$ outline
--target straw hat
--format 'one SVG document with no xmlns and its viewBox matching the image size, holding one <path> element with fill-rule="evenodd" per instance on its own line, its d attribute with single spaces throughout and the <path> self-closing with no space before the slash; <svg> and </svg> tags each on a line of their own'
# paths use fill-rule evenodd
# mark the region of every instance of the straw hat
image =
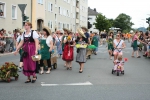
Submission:
<svg viewBox="0 0 150 100">
<path fill-rule="evenodd" d="M 43 29 L 47 30 L 47 32 L 51 35 L 52 34 L 50 29 L 48 27 L 44 26 Z"/>
<path fill-rule="evenodd" d="M 70 32 L 68 29 L 64 28 L 62 29 L 68 33 Z"/>
<path fill-rule="evenodd" d="M 25 30 L 21 29 L 20 28 L 19 33 L 23 33 L 24 31 Z"/>
<path fill-rule="evenodd" d="M 85 27 L 80 27 L 86 31 L 87 31 L 89 30 Z"/>
<path fill-rule="evenodd" d="M 86 38 L 86 37 L 83 31 L 81 30 L 83 29 L 78 29 L 78 31 L 79 35 Z"/>
<path fill-rule="evenodd" d="M 35 56 L 31 56 L 33 61 L 37 61 L 41 60 L 41 55 L 33 55 Z"/>
</svg>

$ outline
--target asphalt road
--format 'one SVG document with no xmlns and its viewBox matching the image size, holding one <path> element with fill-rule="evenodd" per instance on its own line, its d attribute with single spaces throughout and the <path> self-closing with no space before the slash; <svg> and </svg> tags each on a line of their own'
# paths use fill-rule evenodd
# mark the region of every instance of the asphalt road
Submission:
<svg viewBox="0 0 150 100">
<path fill-rule="evenodd" d="M 73 69 L 71 70 L 66 70 L 64 66 L 63 68 L 64 62 L 60 59 L 58 59 L 58 67 L 57 69 L 52 71 L 51 74 L 37 75 L 38 79 L 37 79 L 36 83 L 32 84 L 33 83 L 25 84 L 24 81 L 26 81 L 26 77 L 20 72 L 20 76 L 18 81 L 16 81 L 12 80 L 11 83 L 1 82 L 0 83 L 0 100 L 150 100 L 150 65 L 150 59 L 147 59 L 143 57 L 141 58 L 131 58 L 131 56 L 132 48 L 130 48 L 130 44 L 126 42 L 127 43 L 127 47 L 124 51 L 124 57 L 128 58 L 128 62 L 125 63 L 125 75 L 117 76 L 116 75 L 112 75 L 111 72 L 113 65 L 112 60 L 110 60 L 108 55 L 106 46 L 99 47 L 99 51 L 98 55 L 92 55 L 91 59 L 87 61 L 84 68 L 84 72 L 82 74 L 78 73 L 79 69 L 79 65 L 74 60 L 73 65 Z M 18 64 L 19 58 L 19 56 L 9 55 L 5 56 L 1 56 L 0 59 L 0 65 L 1 65 L 6 61 L 14 62 L 14 63 Z"/>
</svg>

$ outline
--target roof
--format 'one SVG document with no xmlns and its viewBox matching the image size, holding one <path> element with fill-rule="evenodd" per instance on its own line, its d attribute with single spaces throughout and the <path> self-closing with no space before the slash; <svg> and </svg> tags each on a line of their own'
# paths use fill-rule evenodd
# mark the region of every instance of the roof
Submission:
<svg viewBox="0 0 150 100">
<path fill-rule="evenodd" d="M 88 8 L 88 15 L 94 15 L 95 16 L 99 14 L 96 10 L 96 8 L 92 9 L 89 7 Z"/>
</svg>

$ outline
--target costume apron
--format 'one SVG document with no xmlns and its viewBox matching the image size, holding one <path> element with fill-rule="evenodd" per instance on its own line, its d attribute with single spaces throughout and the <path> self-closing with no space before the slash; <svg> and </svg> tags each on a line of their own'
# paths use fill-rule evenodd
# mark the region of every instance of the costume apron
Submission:
<svg viewBox="0 0 150 100">
<path fill-rule="evenodd" d="M 63 36 L 62 41 L 62 51 L 64 50 L 65 42 L 64 44 L 64 39 L 65 37 L 68 38 L 66 37 L 68 36 Z"/>
<path fill-rule="evenodd" d="M 133 48 L 137 48 L 137 40 L 134 40 L 133 43 Z"/>
<path fill-rule="evenodd" d="M 23 57 L 23 66 L 24 64 L 23 69 L 23 74 L 26 76 L 31 76 L 31 75 L 35 76 L 36 64 L 36 62 L 32 60 L 32 57 L 31 56 L 35 55 L 35 49 L 36 51 L 35 43 L 33 37 L 33 31 L 32 29 L 31 36 L 29 37 L 25 37 L 24 35 L 24 38 L 23 51 L 27 52 L 27 56 L 25 57 Z M 24 34 L 25 36 L 25 33 Z"/>
<path fill-rule="evenodd" d="M 47 46 L 46 41 L 47 40 L 41 39 L 40 41 L 41 51 L 40 49 L 41 59 L 44 60 L 50 59 L 50 52 L 49 51 L 50 47 Z"/>
<path fill-rule="evenodd" d="M 73 61 L 74 56 L 73 51 L 73 47 L 69 46 L 72 45 L 73 45 L 73 40 L 70 42 L 66 42 L 64 48 L 63 55 L 62 59 L 65 61 Z"/>
<path fill-rule="evenodd" d="M 111 38 L 109 38 L 108 43 L 108 50 L 113 50 L 113 39 Z"/>
<path fill-rule="evenodd" d="M 92 40 L 92 45 L 96 45 L 94 46 L 98 47 L 98 41 L 97 37 L 94 36 Z"/>
</svg>

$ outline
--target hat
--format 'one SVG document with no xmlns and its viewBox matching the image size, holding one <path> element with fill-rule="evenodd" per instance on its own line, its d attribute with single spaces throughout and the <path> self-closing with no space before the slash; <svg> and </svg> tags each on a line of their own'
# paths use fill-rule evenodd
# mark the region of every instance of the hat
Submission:
<svg viewBox="0 0 150 100">
<path fill-rule="evenodd" d="M 43 29 L 45 29 L 51 36 L 51 31 L 48 27 L 44 26 Z"/>
<path fill-rule="evenodd" d="M 80 27 L 86 31 L 87 31 L 89 30 L 85 27 Z"/>
<path fill-rule="evenodd" d="M 24 31 L 25 30 L 21 29 L 20 28 L 19 33 L 23 33 Z"/>
<path fill-rule="evenodd" d="M 83 31 L 81 30 L 83 29 L 78 29 L 78 31 L 79 35 L 86 38 L 86 37 Z"/>
<path fill-rule="evenodd" d="M 68 33 L 70 32 L 68 29 L 64 28 L 62 29 Z"/>
</svg>

